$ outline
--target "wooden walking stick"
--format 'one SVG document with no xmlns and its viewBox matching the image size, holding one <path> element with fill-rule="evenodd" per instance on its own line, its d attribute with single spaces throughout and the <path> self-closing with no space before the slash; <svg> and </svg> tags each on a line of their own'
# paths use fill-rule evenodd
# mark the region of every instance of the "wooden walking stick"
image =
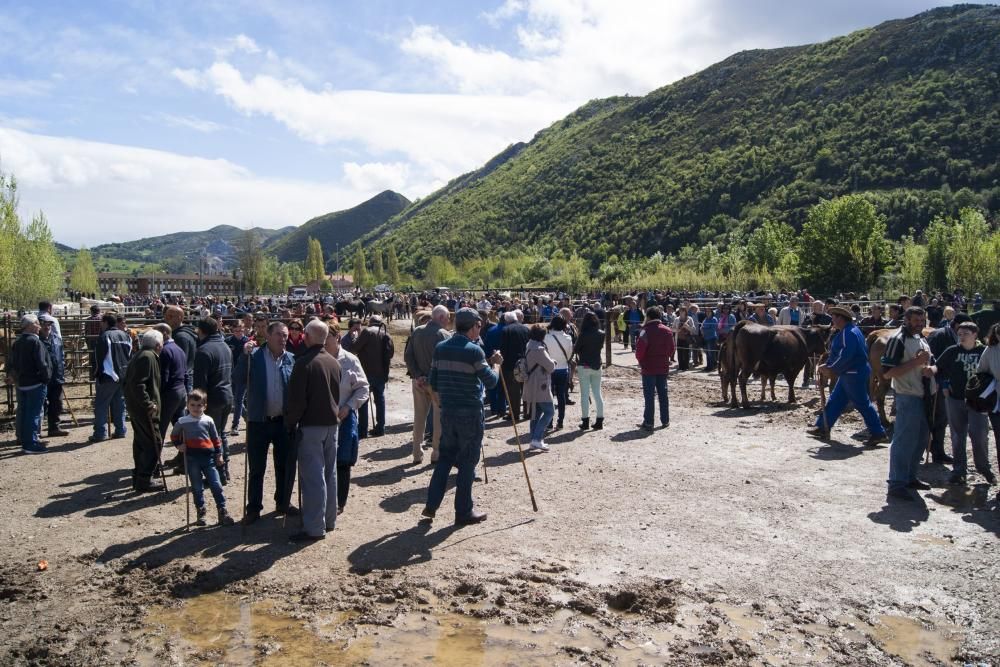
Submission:
<svg viewBox="0 0 1000 667">
<path fill-rule="evenodd" d="M 533 509 L 537 513 L 538 508 L 530 481 L 525 459 L 516 425 L 516 421 L 513 417 L 513 408 L 511 408 L 512 423 L 518 448 Z M 511 405 L 510 398 L 505 378 L 502 371 L 499 374 L 504 393 L 509 407 Z"/>
<path fill-rule="evenodd" d="M 245 445 L 244 460 L 245 463 L 244 468 L 243 493 L 243 513 L 246 517 L 248 498 L 248 488 L 249 466 L 249 454 L 248 447 Z M 241 530 L 245 534 L 247 524 L 243 520 Z"/>
</svg>

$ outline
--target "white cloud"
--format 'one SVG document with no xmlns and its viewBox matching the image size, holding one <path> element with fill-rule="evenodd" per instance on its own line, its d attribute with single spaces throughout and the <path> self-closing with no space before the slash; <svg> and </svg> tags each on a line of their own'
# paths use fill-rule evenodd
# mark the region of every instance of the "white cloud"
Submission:
<svg viewBox="0 0 1000 667">
<path fill-rule="evenodd" d="M 271 227 L 299 224 L 317 215 L 351 207 L 383 190 L 373 178 L 366 190 L 363 178 L 355 184 L 335 182 L 309 182 L 263 178 L 232 162 L 190 157 L 167 152 L 35 134 L 0 127 L 0 153 L 4 170 L 17 175 L 23 217 L 43 209 L 57 241 L 75 246 L 127 240 L 178 231 L 207 229 L 219 224 Z"/>
<path fill-rule="evenodd" d="M 212 133 L 226 128 L 224 125 L 212 121 L 191 116 L 160 113 L 157 117 L 171 127 L 178 127 L 190 129 L 203 133 Z"/>
<path fill-rule="evenodd" d="M 405 189 L 409 180 L 410 165 L 401 162 L 387 163 L 371 163 L 359 164 L 355 162 L 348 162 L 343 165 L 345 179 L 349 185 L 358 190 L 383 190 L 390 189 L 396 191 Z"/>
<path fill-rule="evenodd" d="M 196 77 L 187 77 L 197 85 L 208 85 L 240 112 L 272 117 L 309 142 L 321 145 L 358 142 L 375 156 L 405 156 L 411 164 L 411 172 L 420 183 L 439 183 L 477 167 L 511 143 L 531 138 L 535 132 L 572 111 L 577 103 L 557 101 L 541 97 L 492 95 L 406 94 L 362 90 L 346 91 L 312 90 L 294 80 L 258 75 L 249 78 L 228 62 L 217 62 Z"/>
<path fill-rule="evenodd" d="M 201 72 L 195 69 L 190 69 L 174 68 L 170 71 L 172 76 L 186 86 L 193 89 L 204 89 L 206 84 Z"/>
<path fill-rule="evenodd" d="M 498 11 L 484 16 L 489 21 L 510 20 L 523 53 L 513 53 L 471 45 L 445 36 L 436 26 L 416 25 L 400 46 L 405 53 L 433 64 L 440 78 L 462 92 L 512 95 L 531 94 L 578 101 L 626 93 L 642 95 L 751 45 L 748 38 L 735 38 L 720 29 L 712 13 L 698 0 L 672 0 L 668 3 L 637 0 L 519 0 L 506 2 Z"/>
</svg>

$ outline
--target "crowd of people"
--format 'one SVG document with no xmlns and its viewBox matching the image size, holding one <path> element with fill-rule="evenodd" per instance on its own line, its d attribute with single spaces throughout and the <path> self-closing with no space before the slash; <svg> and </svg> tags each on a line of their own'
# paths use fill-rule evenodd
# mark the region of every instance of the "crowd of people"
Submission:
<svg viewBox="0 0 1000 667">
<path fill-rule="evenodd" d="M 656 291 L 621 295 L 599 293 L 572 300 L 567 294 L 454 293 L 439 290 L 405 296 L 415 318 L 403 354 L 413 404 L 412 463 L 420 466 L 428 449 L 433 467 L 424 514 L 432 519 L 440 505 L 451 469 L 457 467 L 456 522 L 473 524 L 486 518 L 474 509 L 471 490 L 486 420 L 528 421 L 529 451 L 547 452 L 546 434 L 564 429 L 573 392 L 579 387 L 579 430 L 601 430 L 606 425 L 602 392 L 603 354 L 609 338 L 634 351 L 642 379 L 643 415 L 639 430 L 670 426 L 668 379 L 670 368 L 717 367 L 719 345 L 744 321 L 765 326 L 833 326 L 829 358 L 818 372 L 837 382 L 812 432 L 825 438 L 849 405 L 862 411 L 872 446 L 889 439 L 868 396 L 869 365 L 864 333 L 894 328 L 881 363 L 895 390 L 896 422 L 890 453 L 889 496 L 902 499 L 925 484 L 916 478 L 917 462 L 928 441 L 936 462 L 953 465 L 951 483 L 964 484 L 969 476 L 965 440 L 972 438 L 974 467 L 990 485 L 995 483 L 987 448 L 989 424 L 1000 442 L 1000 404 L 994 396 L 1000 373 L 1000 324 L 994 324 L 984 347 L 978 327 L 954 296 L 916 294 L 889 304 L 887 319 L 878 303 L 865 314 L 849 297 L 814 300 L 807 292 L 745 295 L 676 294 Z M 386 434 L 386 389 L 396 349 L 381 316 L 338 318 L 331 302 L 271 305 L 256 299 L 217 302 L 201 298 L 192 304 L 149 303 L 149 319 L 158 320 L 133 337 L 121 315 L 93 308 L 85 328 L 94 385 L 94 418 L 90 443 L 127 436 L 126 415 L 131 423 L 134 467 L 132 484 L 135 492 L 159 491 L 164 469 L 189 476 L 199 524 L 206 521 L 204 489 L 207 485 L 215 500 L 220 524 L 231 523 L 224 492 L 231 479 L 229 438 L 246 429 L 248 488 L 242 521 L 249 525 L 260 519 L 269 450 L 275 479 L 274 507 L 279 514 L 304 516 L 296 540 L 320 540 L 346 506 L 360 440 Z M 68 435 L 61 421 L 65 360 L 59 323 L 47 302 L 23 317 L 7 362 L 7 382 L 17 386 L 17 443 L 27 455 L 47 452 L 41 437 L 43 415 L 47 415 L 49 436 Z M 993 407 L 974 409 L 966 386 L 992 377 Z M 176 446 L 178 455 L 163 461 L 163 442 Z M 291 503 L 297 475 L 303 508 Z M 952 454 L 945 453 L 943 439 L 950 426 Z M 927 323 L 935 330 L 924 338 Z"/>
</svg>

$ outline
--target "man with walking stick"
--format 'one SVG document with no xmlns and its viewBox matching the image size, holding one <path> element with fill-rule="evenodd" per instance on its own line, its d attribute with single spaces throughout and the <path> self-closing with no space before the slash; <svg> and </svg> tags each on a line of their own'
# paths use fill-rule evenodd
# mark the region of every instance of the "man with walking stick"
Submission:
<svg viewBox="0 0 1000 667">
<path fill-rule="evenodd" d="M 455 523 L 461 525 L 469 525 L 485 521 L 488 515 L 474 510 L 472 491 L 476 465 L 479 461 L 484 432 L 483 387 L 492 388 L 498 384 L 498 375 L 489 366 L 503 363 L 503 357 L 498 350 L 487 360 L 482 348 L 473 341 L 479 338 L 483 322 L 478 312 L 470 308 L 462 308 L 455 315 L 455 334 L 435 347 L 428 381 L 440 407 L 441 419 L 441 436 L 438 459 L 429 485 L 427 503 L 422 513 L 425 518 L 433 519 L 445 495 L 448 477 L 452 467 L 458 467 L 455 503 Z"/>
<path fill-rule="evenodd" d="M 837 332 L 833 338 L 828 359 L 824 365 L 818 367 L 818 373 L 825 378 L 837 377 L 836 383 L 826 404 L 813 427 L 808 430 L 809 434 L 825 438 L 829 437 L 831 429 L 850 403 L 862 414 L 869 434 L 864 446 L 873 447 L 888 440 L 876 409 L 869 396 L 868 387 L 871 370 L 868 360 L 868 353 L 863 332 L 854 324 L 851 311 L 839 306 L 833 306 L 826 311 L 832 317 L 833 327 Z"/>
</svg>

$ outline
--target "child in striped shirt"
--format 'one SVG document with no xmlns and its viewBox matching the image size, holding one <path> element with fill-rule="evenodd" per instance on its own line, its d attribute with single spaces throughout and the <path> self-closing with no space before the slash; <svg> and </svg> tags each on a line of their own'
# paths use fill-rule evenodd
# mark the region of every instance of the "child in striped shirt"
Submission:
<svg viewBox="0 0 1000 667">
<path fill-rule="evenodd" d="M 190 480 L 197 513 L 196 525 L 202 526 L 207 525 L 204 495 L 204 481 L 208 484 L 217 506 L 219 525 L 232 525 L 234 521 L 227 512 L 226 503 L 218 470 L 223 464 L 221 441 L 213 420 L 205 414 L 207 399 L 205 392 L 198 388 L 188 394 L 187 403 L 188 414 L 179 419 L 175 424 L 171 433 L 171 441 L 185 456 L 187 473 Z"/>
</svg>

